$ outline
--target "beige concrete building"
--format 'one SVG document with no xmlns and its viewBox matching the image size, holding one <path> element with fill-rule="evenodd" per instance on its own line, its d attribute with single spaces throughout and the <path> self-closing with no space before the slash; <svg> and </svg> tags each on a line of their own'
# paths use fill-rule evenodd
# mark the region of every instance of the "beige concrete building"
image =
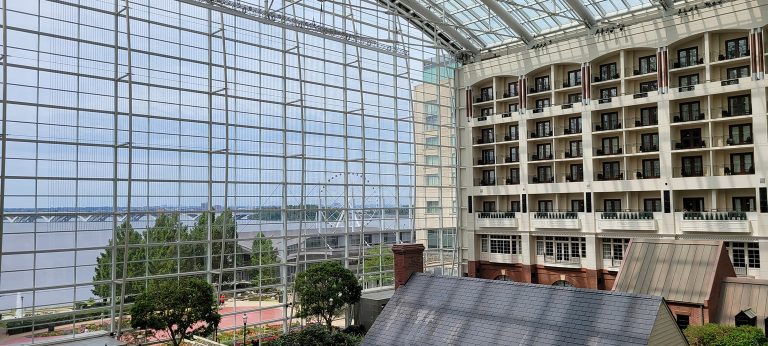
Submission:
<svg viewBox="0 0 768 346">
<path fill-rule="evenodd" d="M 765 179 L 768 168 L 768 132 L 764 33 L 768 19 L 768 3 L 756 1 L 737 0 L 711 3 L 685 2 L 670 10 L 626 16 L 593 27 L 588 35 L 567 35 L 532 48 L 520 45 L 493 53 L 496 57 L 463 66 L 458 72 L 458 89 L 466 96 L 459 99 L 460 225 L 463 237 L 463 271 L 470 276 L 610 289 L 630 238 L 698 239 L 724 240 L 738 276 L 768 278 L 768 230 L 768 196 Z"/>
</svg>

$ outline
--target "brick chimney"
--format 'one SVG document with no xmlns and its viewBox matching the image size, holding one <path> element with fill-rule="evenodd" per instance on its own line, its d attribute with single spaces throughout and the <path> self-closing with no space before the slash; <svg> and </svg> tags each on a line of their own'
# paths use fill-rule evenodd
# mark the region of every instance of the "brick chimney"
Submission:
<svg viewBox="0 0 768 346">
<path fill-rule="evenodd" d="M 405 284 L 413 273 L 418 272 L 423 272 L 424 264 L 423 253 L 425 249 L 422 244 L 395 244 L 392 248 L 394 256 L 395 288 L 396 289 L 400 286 Z"/>
</svg>

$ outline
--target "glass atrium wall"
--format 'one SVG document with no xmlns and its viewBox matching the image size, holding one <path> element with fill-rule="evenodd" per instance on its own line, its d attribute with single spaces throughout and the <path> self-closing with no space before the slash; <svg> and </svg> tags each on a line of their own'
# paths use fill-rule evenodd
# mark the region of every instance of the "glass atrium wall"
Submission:
<svg viewBox="0 0 768 346">
<path fill-rule="evenodd" d="M 291 282 L 295 274 L 314 261 L 339 260 L 359 275 L 366 289 L 392 285 L 391 243 L 421 241 L 429 248 L 427 265 L 448 274 L 456 267 L 456 171 L 453 69 L 455 65 L 419 31 L 372 2 L 270 1 L 270 11 L 283 17 L 259 15 L 263 2 L 217 1 L 217 7 L 195 0 L 5 0 L 2 9 L 2 122 L 0 264 L 0 325 L 13 335 L 0 335 L 0 344 L 42 342 L 95 330 L 122 332 L 126 339 L 152 337 L 132 332 L 125 318 L 131 299 L 152 281 L 191 276 L 207 279 L 224 297 L 222 331 L 242 327 L 242 313 L 248 313 L 248 324 L 283 331 L 293 322 Z M 378 39 L 379 44 L 365 46 L 319 32 L 318 26 Z M 29 332 L 55 325 L 52 333 Z"/>
</svg>

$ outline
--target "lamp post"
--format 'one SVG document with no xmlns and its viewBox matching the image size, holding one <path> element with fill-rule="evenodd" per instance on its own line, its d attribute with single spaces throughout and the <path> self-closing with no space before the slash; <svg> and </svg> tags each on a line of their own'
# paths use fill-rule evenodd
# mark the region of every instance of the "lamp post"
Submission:
<svg viewBox="0 0 768 346">
<path fill-rule="evenodd" d="M 247 345 L 246 344 L 246 336 L 247 328 L 246 330 L 247 320 L 247 314 L 245 313 L 243 313 L 243 346 Z"/>
</svg>

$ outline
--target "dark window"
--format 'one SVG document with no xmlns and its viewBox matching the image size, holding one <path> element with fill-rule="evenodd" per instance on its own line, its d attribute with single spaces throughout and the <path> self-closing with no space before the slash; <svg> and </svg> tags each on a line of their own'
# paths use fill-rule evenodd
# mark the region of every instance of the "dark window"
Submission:
<svg viewBox="0 0 768 346">
<path fill-rule="evenodd" d="M 494 185 L 495 183 L 495 171 L 493 170 L 483 170 L 482 173 L 482 185 Z"/>
<path fill-rule="evenodd" d="M 571 212 L 584 212 L 584 201 L 582 200 L 571 200 Z"/>
<path fill-rule="evenodd" d="M 576 133 L 581 133 L 582 131 L 582 121 L 581 117 L 570 117 L 568 121 L 568 129 L 571 134 Z"/>
<path fill-rule="evenodd" d="M 620 162 L 616 161 L 602 163 L 603 175 L 603 180 L 619 180 L 623 179 L 623 175 L 620 169 Z"/>
<path fill-rule="evenodd" d="M 539 166 L 541 167 L 537 167 L 537 178 L 540 183 L 548 182 L 552 181 L 552 167 L 550 166 Z"/>
<path fill-rule="evenodd" d="M 480 116 L 483 117 L 488 117 L 492 115 L 493 109 L 494 108 L 483 108 L 482 110 L 481 108 L 481 112 Z"/>
<path fill-rule="evenodd" d="M 689 323 L 689 315 L 677 314 L 676 320 L 677 324 L 680 329 L 680 330 L 684 330 L 688 327 Z"/>
<path fill-rule="evenodd" d="M 695 197 L 691 198 L 683 198 L 682 203 L 683 201 L 683 207 L 684 211 L 700 212 L 704 210 L 705 208 L 704 202 L 704 198 L 698 197 Z"/>
<path fill-rule="evenodd" d="M 494 141 L 494 132 L 493 128 L 487 128 L 481 130 L 481 139 L 482 143 L 493 143 Z"/>
<path fill-rule="evenodd" d="M 550 106 L 550 99 L 548 98 L 544 98 L 546 99 L 538 99 L 535 101 L 536 109 L 540 109 L 539 110 Z"/>
<path fill-rule="evenodd" d="M 569 166 L 570 175 L 569 177 L 571 182 L 576 182 L 583 181 L 583 165 L 581 164 L 573 164 Z"/>
<path fill-rule="evenodd" d="M 705 146 L 705 143 L 703 141 L 701 132 L 702 132 L 701 128 L 694 128 L 688 129 L 680 130 L 681 137 L 680 146 L 676 145 L 675 149 L 683 149 L 700 148 Z"/>
<path fill-rule="evenodd" d="M 740 311 L 735 317 L 735 325 L 736 327 L 745 326 L 756 326 L 756 317 L 752 311 L 752 315 L 748 315 L 745 311 Z"/>
<path fill-rule="evenodd" d="M 661 199 L 657 198 L 653 198 L 651 199 L 644 199 L 644 211 L 647 212 L 661 212 L 662 210 L 662 204 Z"/>
<path fill-rule="evenodd" d="M 739 66 L 741 67 L 737 67 L 729 68 L 727 70 L 727 79 L 735 79 L 739 78 L 748 77 L 750 74 L 750 67 L 748 66 Z"/>
<path fill-rule="evenodd" d="M 702 120 L 704 117 L 701 111 L 700 104 L 699 100 L 694 102 L 679 103 L 679 115 L 673 117 L 673 122 L 687 121 Z"/>
<path fill-rule="evenodd" d="M 659 137 L 658 133 L 648 133 L 646 134 L 641 134 L 641 142 L 640 151 L 645 152 L 651 152 L 659 150 Z"/>
<path fill-rule="evenodd" d="M 518 125 L 510 125 L 508 129 L 508 139 L 505 140 L 518 140 L 519 138 Z"/>
<path fill-rule="evenodd" d="M 682 165 L 681 172 L 681 176 L 686 177 L 691 177 L 704 176 L 702 156 L 689 156 L 681 158 Z"/>
<path fill-rule="evenodd" d="M 551 136 L 552 134 L 551 122 L 549 121 L 542 121 L 536 123 L 536 137 L 542 137 Z"/>
<path fill-rule="evenodd" d="M 568 145 L 568 149 L 567 153 L 566 158 L 575 157 L 581 157 L 583 154 L 582 140 L 577 140 L 579 141 L 570 141 Z"/>
<path fill-rule="evenodd" d="M 496 210 L 496 206 L 495 201 L 483 201 L 483 212 L 495 212 Z"/>
<path fill-rule="evenodd" d="M 551 200 L 541 200 L 539 201 L 538 202 L 538 211 L 541 212 L 550 212 L 554 210 L 553 207 L 553 201 Z"/>
<path fill-rule="evenodd" d="M 519 160 L 519 147 L 510 147 L 509 150 L 509 162 L 518 162 Z"/>
<path fill-rule="evenodd" d="M 605 199 L 604 202 L 604 211 L 607 212 L 617 212 L 621 211 L 621 200 L 619 199 Z"/>
<path fill-rule="evenodd" d="M 570 282 L 563 280 L 558 280 L 552 284 L 552 286 L 569 287 L 575 287 Z"/>
<path fill-rule="evenodd" d="M 610 130 L 617 129 L 621 128 L 621 125 L 618 114 L 617 112 L 613 112 L 609 113 L 602 113 L 600 120 L 600 130 Z"/>
<path fill-rule="evenodd" d="M 510 211 L 513 212 L 520 212 L 520 201 L 511 201 L 510 204 Z"/>
<path fill-rule="evenodd" d="M 741 38 L 733 39 L 725 41 L 725 45 L 726 49 L 725 56 L 726 59 L 732 59 L 746 56 L 749 54 L 749 50 L 746 36 Z"/>
<path fill-rule="evenodd" d="M 581 102 L 582 98 L 582 97 L 581 93 L 576 93 L 572 94 L 568 94 L 567 97 L 567 104 L 572 104 L 576 103 Z"/>
<path fill-rule="evenodd" d="M 660 178 L 660 159 L 647 159 L 642 161 L 642 167 L 641 178 Z"/>
<path fill-rule="evenodd" d="M 550 90 L 550 83 L 549 76 L 541 76 L 543 77 L 539 77 L 535 78 L 535 91 L 533 92 L 541 92 Z"/>
<path fill-rule="evenodd" d="M 507 183 L 510 184 L 519 184 L 520 182 L 520 173 L 519 168 L 513 168 L 511 169 L 510 170 L 509 175 Z"/>
<path fill-rule="evenodd" d="M 658 123 L 658 111 L 657 107 L 650 107 L 648 108 L 644 108 L 640 109 L 640 126 L 644 126 L 657 125 Z"/>
<path fill-rule="evenodd" d="M 649 82 L 644 82 L 640 83 L 639 88 L 640 86 L 639 92 L 641 93 L 645 93 L 653 91 L 654 91 L 658 90 L 657 81 L 647 81 Z"/>
<path fill-rule="evenodd" d="M 639 58 L 639 67 L 635 74 L 645 74 L 652 73 L 657 71 L 657 59 L 656 55 L 652 55 Z"/>
<path fill-rule="evenodd" d="M 509 104 L 508 111 L 509 109 L 509 113 L 511 113 L 519 111 L 519 104 L 515 103 L 513 104 Z"/>
<path fill-rule="evenodd" d="M 697 74 L 693 74 L 689 75 L 681 76 L 679 78 L 679 91 L 685 91 L 694 90 L 694 86 L 699 83 L 699 75 Z"/>
<path fill-rule="evenodd" d="M 737 153 L 735 154 L 731 154 L 730 158 L 731 160 L 731 167 L 730 165 L 731 174 L 754 174 L 753 157 L 753 153 Z"/>
<path fill-rule="evenodd" d="M 541 160 L 545 160 L 552 159 L 552 146 L 549 142 L 544 144 L 538 144 L 537 147 L 537 159 Z"/>
<path fill-rule="evenodd" d="M 610 101 L 612 97 L 616 97 L 617 95 L 617 88 L 615 87 L 610 87 L 612 88 L 608 88 L 600 89 L 600 100 L 602 101 L 606 101 L 606 102 Z"/>
<path fill-rule="evenodd" d="M 495 162 L 495 151 L 492 149 L 488 149 L 486 150 L 482 150 L 481 154 L 483 163 L 481 164 L 494 164 Z"/>
<path fill-rule="evenodd" d="M 506 97 L 510 97 L 517 96 L 517 87 L 518 83 L 517 82 L 508 83 L 508 84 Z"/>
<path fill-rule="evenodd" d="M 741 124 L 737 125 L 729 125 L 729 136 L 727 140 L 727 145 L 733 145 L 750 144 L 753 142 L 752 135 L 752 124 Z"/>
<path fill-rule="evenodd" d="M 481 102 L 486 101 L 492 100 L 493 98 L 493 88 L 491 87 L 487 87 L 485 88 L 481 88 Z"/>
<path fill-rule="evenodd" d="M 747 115 L 751 114 L 751 99 L 750 95 L 741 95 L 737 96 L 728 97 L 728 115 L 732 116 Z"/>
<path fill-rule="evenodd" d="M 581 85 L 581 71 L 579 70 L 572 70 L 574 71 L 569 71 L 567 74 L 567 80 L 564 84 L 564 87 L 570 87 L 574 86 Z"/>
<path fill-rule="evenodd" d="M 753 212 L 756 210 L 755 201 L 755 197 L 733 197 L 732 200 L 733 211 Z"/>
<path fill-rule="evenodd" d="M 698 56 L 698 47 L 689 47 L 691 48 L 679 49 L 677 53 L 678 62 L 674 64 L 674 68 L 686 67 L 691 66 L 698 64 L 699 59 Z"/>
<path fill-rule="evenodd" d="M 602 154 L 607 155 L 620 154 L 619 137 L 608 137 L 602 139 Z"/>
<path fill-rule="evenodd" d="M 600 81 L 604 81 L 617 78 L 619 77 L 617 69 L 617 64 L 615 63 L 611 63 L 607 64 L 599 65 Z"/>
</svg>

